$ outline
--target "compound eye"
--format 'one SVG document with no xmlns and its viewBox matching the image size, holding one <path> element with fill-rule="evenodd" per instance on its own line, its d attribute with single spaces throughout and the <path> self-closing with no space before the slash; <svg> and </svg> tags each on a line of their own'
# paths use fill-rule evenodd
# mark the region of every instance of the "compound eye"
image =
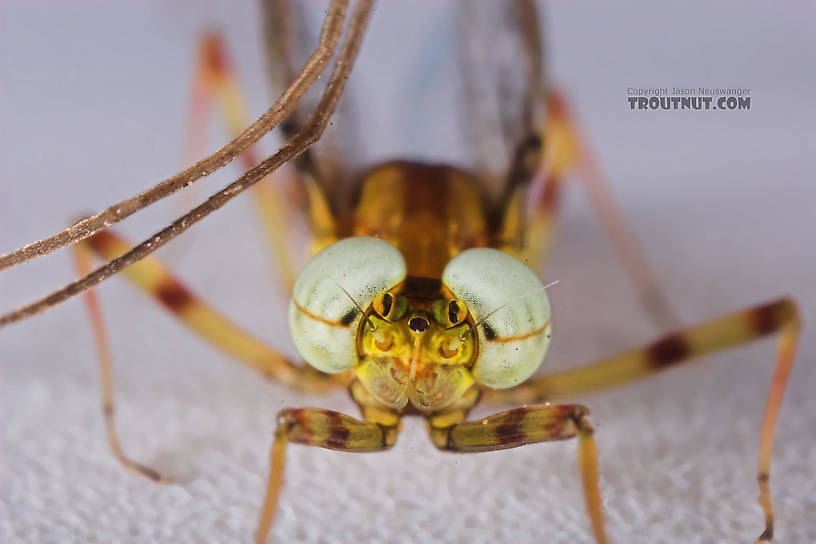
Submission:
<svg viewBox="0 0 816 544">
<path fill-rule="evenodd" d="M 551 335 L 549 302 L 544 288 L 537 276 L 522 262 L 509 254 L 491 248 L 476 248 L 461 252 L 449 262 L 443 272 L 442 282 L 457 298 L 447 304 L 447 314 L 441 318 L 452 320 L 459 316 L 453 302 L 467 302 L 466 308 L 474 322 L 479 343 L 479 356 L 472 370 L 474 378 L 483 385 L 498 389 L 515 386 L 530 377 L 540 365 L 546 353 Z"/>
<path fill-rule="evenodd" d="M 399 310 L 401 297 L 393 295 L 389 292 L 405 278 L 406 268 L 404 259 L 396 248 L 382 240 L 366 237 L 352 237 L 337 242 L 323 249 L 308 262 L 295 283 L 289 310 L 290 329 L 295 346 L 305 361 L 313 367 L 325 373 L 338 373 L 352 368 L 358 363 L 357 336 L 365 317 L 364 313 L 376 302 L 375 310 L 387 320 Z M 383 338 L 383 348 L 389 347 L 387 338 Z"/>
</svg>

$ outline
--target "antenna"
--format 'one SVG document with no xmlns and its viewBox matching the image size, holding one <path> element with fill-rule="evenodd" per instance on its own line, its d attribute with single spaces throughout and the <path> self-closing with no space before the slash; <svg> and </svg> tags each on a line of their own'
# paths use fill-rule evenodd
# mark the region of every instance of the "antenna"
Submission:
<svg viewBox="0 0 816 544">
<path fill-rule="evenodd" d="M 498 307 L 491 311 L 480 319 L 475 325 L 476 328 L 483 323 L 487 319 L 494 314 L 505 307 L 517 301 L 525 298 L 533 294 L 546 289 L 559 283 L 559 280 L 555 280 L 555 281 L 527 292 L 506 302 Z"/>
<path fill-rule="evenodd" d="M 354 305 L 360 312 L 363 317 L 366 321 L 372 331 L 376 330 L 376 326 L 373 324 L 368 316 L 366 316 L 365 312 L 362 308 L 350 294 L 340 283 L 331 276 L 327 276 L 351 301 Z"/>
</svg>

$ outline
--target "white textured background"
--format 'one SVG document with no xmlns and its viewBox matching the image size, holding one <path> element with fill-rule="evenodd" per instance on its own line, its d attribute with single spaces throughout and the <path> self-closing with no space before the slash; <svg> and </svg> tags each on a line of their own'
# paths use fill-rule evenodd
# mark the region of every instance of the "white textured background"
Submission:
<svg viewBox="0 0 816 544">
<path fill-rule="evenodd" d="M 554 77 L 570 95 L 622 205 L 686 323 L 787 294 L 795 295 L 804 311 L 805 335 L 778 426 L 772 477 L 779 543 L 816 543 L 814 354 L 816 164 L 813 2 L 789 2 L 783 11 L 765 2 L 629 2 L 618 3 L 559 2 L 549 6 L 547 32 Z M 275 413 L 283 406 L 317 406 L 354 412 L 344 393 L 323 398 L 300 396 L 271 384 L 210 349 L 123 281 L 114 278 L 100 289 L 116 357 L 119 428 L 128 453 L 179 479 L 178 485 L 157 486 L 119 468 L 104 440 L 93 342 L 82 304 L 76 301 L 0 332 L 0 542 L 247 542 L 254 529 Z M 253 2 L 140 2 L 128 7 L 99 0 L 68 8 L 66 3 L 5 1 L 0 6 L 0 252 L 56 231 L 79 212 L 98 210 L 178 170 L 195 36 L 208 25 L 224 30 L 256 115 L 267 106 Z M 754 474 L 758 431 L 774 353 L 773 341 L 761 341 L 622 389 L 580 399 L 594 412 L 609 533 L 614 542 L 750 542 L 762 529 Z M 276 537 L 283 542 L 589 542 L 572 443 L 541 445 L 475 456 L 443 454 L 431 447 L 418 420 L 408 420 L 395 450 L 360 456 L 292 446 Z M 557 328 L 548 368 L 565 368 L 655 337 L 579 189 L 570 188 L 549 279 L 561 280 L 551 293 Z M 230 205 L 158 253 L 199 293 L 251 330 L 291 354 L 284 312 L 247 198 Z M 408 93 L 395 82 L 403 65 L 384 61 L 389 50 L 425 53 L 439 31 L 430 1 L 412 9 L 407 2 L 382 2 L 354 77 L 366 100 L 373 158 L 424 151 L 446 158 L 435 129 L 422 141 L 401 138 L 401 126 L 389 121 Z M 753 103 L 750 112 L 629 112 L 625 102 L 627 86 L 750 86 Z M 0 303 L 4 311 L 68 280 L 74 274 L 67 251 L 1 274 Z M 121 229 L 139 240 L 181 211 L 178 199 L 126 222 Z M 238 172 L 231 168 L 226 176 L 202 183 L 207 193 Z M 212 142 L 224 141 L 224 132 L 214 129 Z"/>
</svg>

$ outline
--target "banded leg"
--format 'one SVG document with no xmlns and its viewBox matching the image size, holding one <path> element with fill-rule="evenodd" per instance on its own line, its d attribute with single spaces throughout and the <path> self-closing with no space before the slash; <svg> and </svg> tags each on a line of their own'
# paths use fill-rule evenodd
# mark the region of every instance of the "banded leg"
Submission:
<svg viewBox="0 0 816 544">
<path fill-rule="evenodd" d="M 489 451 L 512 448 L 535 443 L 569 439 L 577 436 L 579 441 L 579 463 L 586 506 L 595 539 L 598 544 L 606 544 L 599 484 L 597 454 L 588 409 L 579 405 L 545 405 L 523 407 L 499 413 L 474 422 L 465 422 L 442 428 L 432 419 L 428 420 L 427 425 L 432 440 L 439 449 L 450 451 L 468 453 Z"/>
<path fill-rule="evenodd" d="M 332 0 L 326 12 L 318 44 L 295 78 L 291 81 L 272 107 L 242 132 L 240 136 L 201 161 L 138 195 L 120 202 L 93 216 L 82 219 L 57 234 L 30 244 L 0 257 L 0 270 L 46 254 L 94 234 L 209 174 L 230 162 L 244 150 L 274 128 L 291 113 L 303 95 L 328 65 L 341 35 L 349 0 Z M 353 64 L 366 23 L 372 0 L 361 0 L 350 20 L 346 41 L 338 59 L 343 65 L 335 68 L 329 85 L 335 89 L 328 89 L 312 117 L 324 117 L 331 113 L 344 86 L 344 80 Z M 311 126 L 305 125 L 301 140 L 290 147 L 295 153 L 278 152 L 277 156 L 282 164 L 310 145 L 319 135 L 325 125 L 323 119 L 315 119 Z M 24 313 L 14 312 L 0 317 L 0 324 L 8 323 L 31 314 L 30 310 Z M 264 163 L 270 163 L 258 179 L 281 164 L 271 158 Z M 48 306 L 37 305 L 38 311 Z M 231 191 L 236 194 L 240 192 L 233 187 Z"/>
<path fill-rule="evenodd" d="M 279 494 L 282 486 L 285 464 L 286 448 L 289 442 L 341 451 L 358 452 L 370 452 L 386 450 L 394 445 L 398 431 L 398 426 L 389 427 L 373 422 L 361 421 L 337 412 L 313 408 L 283 410 L 278 416 L 278 421 L 270 456 L 270 469 L 267 486 L 256 534 L 256 543 L 261 544 L 266 542 L 268 534 L 274 522 L 277 510 Z"/>
<path fill-rule="evenodd" d="M 792 299 L 785 298 L 777 301 L 725 315 L 663 337 L 641 348 L 629 350 L 582 367 L 532 379 L 518 387 L 504 391 L 488 391 L 485 397 L 493 402 L 519 404 L 548 401 L 622 385 L 642 379 L 696 357 L 747 343 L 772 333 L 780 333 L 777 360 L 766 403 L 760 436 L 758 464 L 759 502 L 765 516 L 765 529 L 758 541 L 771 541 L 773 536 L 773 510 L 769 487 L 770 465 L 775 425 L 789 375 L 793 364 L 800 331 L 799 313 Z"/>
<path fill-rule="evenodd" d="M 347 32 L 329 81 L 317 107 L 301 131 L 277 152 L 244 174 L 235 181 L 212 195 L 207 200 L 116 259 L 101 266 L 82 277 L 36 300 L 0 316 L 0 327 L 20 320 L 46 310 L 118 273 L 125 267 L 142 259 L 184 232 L 197 222 L 215 211 L 278 168 L 298 155 L 319 139 L 325 129 L 343 91 L 357 55 L 374 0 L 359 0 L 349 20 Z M 82 238 L 92 235 L 96 230 L 86 231 Z M 140 204 L 149 205 L 149 199 Z M 20 252 L 26 253 L 29 249 L 23 248 Z M 330 10 L 328 17 L 335 11 Z"/>
<path fill-rule="evenodd" d="M 235 325 L 225 317 L 207 305 L 168 272 L 156 258 L 148 257 L 124 269 L 123 273 L 132 282 L 154 298 L 189 328 L 215 347 L 279 383 L 297 389 L 317 392 L 329 390 L 347 383 L 347 378 L 342 375 L 329 376 L 318 372 L 306 365 L 295 365 L 276 351 Z M 96 234 L 77 245 L 81 251 L 91 250 L 103 259 L 113 259 L 129 250 L 131 245 L 109 230 Z"/>
</svg>

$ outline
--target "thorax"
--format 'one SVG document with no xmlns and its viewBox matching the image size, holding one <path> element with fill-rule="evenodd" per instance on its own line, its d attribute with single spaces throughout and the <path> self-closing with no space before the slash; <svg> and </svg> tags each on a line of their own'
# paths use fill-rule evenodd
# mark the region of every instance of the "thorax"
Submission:
<svg viewBox="0 0 816 544">
<path fill-rule="evenodd" d="M 466 249 L 487 245 L 489 238 L 482 194 L 476 182 L 470 175 L 453 167 L 401 161 L 394 161 L 374 167 L 361 181 L 358 199 L 346 228 L 348 236 L 373 236 L 389 242 L 399 250 L 406 260 L 408 277 L 439 279 L 447 262 L 458 253 Z"/>
</svg>

